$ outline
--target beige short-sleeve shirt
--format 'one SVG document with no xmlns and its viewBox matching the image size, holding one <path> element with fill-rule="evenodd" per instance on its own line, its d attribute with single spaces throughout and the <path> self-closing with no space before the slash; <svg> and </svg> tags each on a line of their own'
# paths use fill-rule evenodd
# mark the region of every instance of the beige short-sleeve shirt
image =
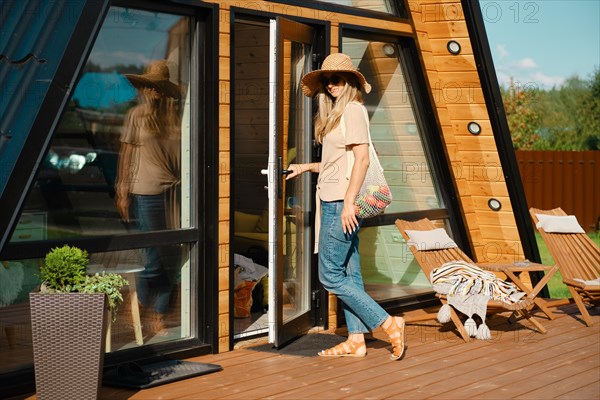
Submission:
<svg viewBox="0 0 600 400">
<path fill-rule="evenodd" d="M 318 244 L 320 231 L 321 201 L 334 201 L 343 200 L 348 187 L 350 174 L 347 170 L 348 166 L 346 151 L 347 146 L 369 143 L 369 122 L 364 111 L 364 106 L 356 102 L 352 102 L 347 105 L 342 117 L 344 121 L 346 136 L 344 140 L 339 124 L 323 138 L 322 155 L 320 166 L 320 171 L 317 182 L 316 201 L 315 241 L 314 252 L 318 253 Z"/>
<path fill-rule="evenodd" d="M 319 176 L 317 182 L 317 188 L 319 192 L 321 200 L 328 201 L 342 200 L 348 187 L 350 175 L 347 170 L 348 166 L 346 151 L 347 146 L 369 143 L 368 122 L 365 117 L 363 109 L 364 106 L 356 102 L 352 102 L 347 105 L 343 115 L 346 133 L 345 140 L 342 134 L 340 125 L 337 126 L 323 138 L 322 156 Z"/>
<path fill-rule="evenodd" d="M 147 109 L 145 105 L 141 105 L 132 109 L 127 116 L 125 127 L 120 141 L 135 146 L 132 162 L 133 164 L 130 178 L 131 182 L 130 192 L 139 195 L 156 195 L 164 192 L 179 182 L 180 170 L 180 152 L 181 140 L 179 135 L 171 135 L 161 136 L 148 131 L 145 127 L 144 121 L 146 117 Z"/>
</svg>

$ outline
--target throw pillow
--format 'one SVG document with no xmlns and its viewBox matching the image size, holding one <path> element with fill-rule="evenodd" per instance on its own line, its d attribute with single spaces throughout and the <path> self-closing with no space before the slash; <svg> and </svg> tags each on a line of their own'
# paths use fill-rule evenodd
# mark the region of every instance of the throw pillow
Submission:
<svg viewBox="0 0 600 400">
<path fill-rule="evenodd" d="M 435 250 L 458 247 L 456 243 L 449 237 L 444 229 L 440 228 L 422 231 L 420 230 L 406 230 L 406 234 L 409 236 L 408 245 L 415 246 L 419 251 Z"/>
<path fill-rule="evenodd" d="M 583 229 L 579 224 L 575 216 L 573 215 L 562 216 L 558 216 L 542 214 L 536 214 L 536 218 L 539 220 L 535 227 L 543 229 L 546 233 L 586 233 Z"/>
</svg>

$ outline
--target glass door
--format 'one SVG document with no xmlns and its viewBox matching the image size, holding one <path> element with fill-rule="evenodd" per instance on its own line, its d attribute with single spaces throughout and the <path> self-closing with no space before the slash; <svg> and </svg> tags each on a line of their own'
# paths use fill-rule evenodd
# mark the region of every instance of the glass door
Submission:
<svg viewBox="0 0 600 400">
<path fill-rule="evenodd" d="M 310 321 L 311 303 L 311 260 L 312 248 L 310 216 L 312 212 L 311 175 L 307 174 L 290 181 L 284 180 L 288 164 L 310 162 L 312 145 L 311 112 L 311 101 L 302 94 L 300 83 L 302 76 L 311 69 L 313 29 L 305 25 L 280 18 L 270 21 L 269 122 L 269 149 L 268 168 L 262 172 L 268 175 L 269 225 L 269 341 L 279 348 L 308 330 L 312 326 Z"/>
</svg>

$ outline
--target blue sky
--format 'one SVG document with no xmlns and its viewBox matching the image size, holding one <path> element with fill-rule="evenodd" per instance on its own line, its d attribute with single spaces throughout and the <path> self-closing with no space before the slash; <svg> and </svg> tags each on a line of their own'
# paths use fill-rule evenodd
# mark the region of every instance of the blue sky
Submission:
<svg viewBox="0 0 600 400">
<path fill-rule="evenodd" d="M 555 85 L 560 86 L 566 78 L 576 75 L 587 80 L 595 67 L 600 69 L 600 0 L 539 0 L 535 1 L 497 0 L 480 0 L 480 3 L 496 71 L 500 84 L 506 86 L 511 76 L 518 85 L 534 85 L 541 88 L 550 88 Z"/>
</svg>

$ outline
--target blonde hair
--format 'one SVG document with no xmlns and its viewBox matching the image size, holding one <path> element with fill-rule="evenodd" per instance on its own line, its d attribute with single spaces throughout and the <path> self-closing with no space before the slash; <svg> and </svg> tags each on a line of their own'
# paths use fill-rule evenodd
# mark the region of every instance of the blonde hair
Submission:
<svg viewBox="0 0 600 400">
<path fill-rule="evenodd" d="M 336 100 L 331 96 L 323 85 L 321 85 L 317 94 L 317 104 L 318 108 L 314 123 L 315 127 L 315 139 L 320 145 L 323 141 L 323 138 L 339 124 L 344 111 L 348 103 L 355 101 L 363 103 L 362 95 L 359 87 L 359 83 L 356 77 L 352 74 L 336 73 L 344 78 L 345 84 L 340 96 Z"/>
<path fill-rule="evenodd" d="M 180 126 L 179 107 L 177 100 L 167 96 L 161 95 L 157 98 L 153 98 L 145 93 L 141 93 L 141 102 L 144 106 L 144 118 L 143 123 L 145 128 L 150 132 L 157 136 L 166 137 L 178 134 Z"/>
</svg>

